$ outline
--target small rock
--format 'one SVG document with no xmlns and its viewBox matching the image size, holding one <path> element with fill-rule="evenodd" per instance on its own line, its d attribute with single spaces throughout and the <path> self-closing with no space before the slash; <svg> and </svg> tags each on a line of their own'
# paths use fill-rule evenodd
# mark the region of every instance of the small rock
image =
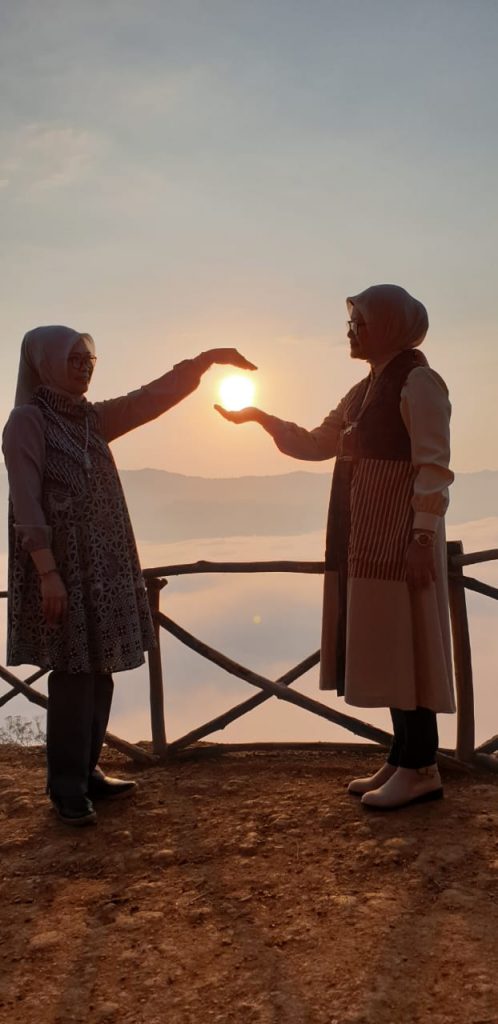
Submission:
<svg viewBox="0 0 498 1024">
<path fill-rule="evenodd" d="M 102 1004 L 96 1009 L 97 1017 L 98 1021 L 112 1020 L 119 1012 L 119 1005 L 115 1003 L 107 1002 Z"/>
<path fill-rule="evenodd" d="M 258 849 L 258 844 L 255 843 L 243 842 L 237 848 L 238 853 L 243 856 L 253 856 L 257 853 Z"/>
<path fill-rule="evenodd" d="M 170 848 L 165 848 L 153 852 L 150 859 L 155 864 L 162 866 L 167 866 L 176 863 L 178 858 L 176 851 Z"/>
<path fill-rule="evenodd" d="M 438 901 L 439 905 L 446 909 L 453 910 L 463 910 L 471 908 L 475 905 L 475 898 L 474 894 L 455 887 L 449 887 L 441 893 Z"/>
<path fill-rule="evenodd" d="M 357 836 L 371 837 L 372 833 L 369 825 L 364 825 L 361 823 L 354 823 L 354 831 L 353 833 L 355 840 Z"/>
<path fill-rule="evenodd" d="M 332 828 L 336 827 L 337 823 L 337 815 L 332 813 L 328 813 L 319 818 L 319 825 L 324 828 Z"/>
<path fill-rule="evenodd" d="M 141 811 L 148 811 L 152 810 L 156 808 L 156 800 L 149 798 L 143 798 L 138 805 L 138 809 Z"/>
<path fill-rule="evenodd" d="M 190 923 L 195 924 L 200 924 L 207 920 L 211 915 L 211 910 L 207 907 L 196 907 L 198 908 L 191 909 L 188 914 L 188 919 Z"/>
<path fill-rule="evenodd" d="M 400 850 L 405 850 L 413 845 L 414 841 L 401 837 L 393 837 L 386 840 L 384 844 L 385 848 Z"/>
<path fill-rule="evenodd" d="M 31 802 L 28 798 L 19 796 L 12 801 L 9 806 L 9 814 L 20 814 L 28 812 L 32 808 Z"/>
<path fill-rule="evenodd" d="M 497 792 L 497 787 L 492 785 L 486 784 L 480 784 L 472 786 L 472 794 L 476 794 L 496 800 Z"/>
<path fill-rule="evenodd" d="M 132 962 L 136 962 L 136 953 L 134 949 L 125 949 L 120 951 L 118 955 L 120 962 L 125 963 Z"/>
<path fill-rule="evenodd" d="M 7 787 L 2 791 L 3 800 L 12 800 L 16 798 L 20 795 L 18 788 L 14 787 Z"/>
<path fill-rule="evenodd" d="M 157 923 L 163 921 L 164 915 L 162 911 L 145 910 L 136 912 L 133 916 L 139 923 Z"/>
<path fill-rule="evenodd" d="M 270 820 L 270 824 L 272 829 L 277 831 L 286 829 L 293 824 L 293 819 L 287 816 L 280 815 Z"/>
<path fill-rule="evenodd" d="M 111 839 L 119 843 L 128 844 L 133 844 L 133 838 L 132 833 L 128 830 L 119 830 L 112 833 Z"/>
<path fill-rule="evenodd" d="M 60 943 L 60 934 L 56 931 L 52 931 L 50 932 L 40 933 L 32 937 L 29 944 L 32 951 L 43 951 L 54 947 Z"/>
<path fill-rule="evenodd" d="M 344 909 L 354 909 L 358 905 L 358 901 L 357 897 L 353 895 L 343 894 L 338 894 L 330 897 L 330 902 L 335 906 Z"/>
<path fill-rule="evenodd" d="M 256 853 L 261 842 L 261 839 L 257 832 L 253 831 L 248 831 L 237 847 L 239 853 L 244 856 L 250 856 Z"/>
<path fill-rule="evenodd" d="M 479 813 L 474 816 L 474 823 L 487 830 L 498 830 L 498 813 L 489 811 L 491 812 L 483 812 Z"/>
<path fill-rule="evenodd" d="M 369 856 L 373 855 L 377 853 L 379 849 L 379 845 L 376 839 L 370 839 L 361 843 L 356 846 L 356 853 L 362 856 Z"/>
<path fill-rule="evenodd" d="M 469 857 L 471 851 L 462 845 L 456 848 L 451 846 L 427 848 L 422 851 L 415 860 L 414 865 L 420 872 L 427 876 L 432 877 L 444 868 L 448 868 L 456 866 Z"/>
<path fill-rule="evenodd" d="M 114 919 L 113 926 L 114 929 L 132 930 L 142 925 L 155 924 L 163 921 L 163 914 L 159 911 L 139 911 L 132 914 L 121 913 Z"/>
<path fill-rule="evenodd" d="M 130 896 L 135 897 L 143 895 L 154 895 L 158 889 L 162 888 L 164 882 L 150 881 L 142 880 L 129 887 L 128 892 Z"/>
</svg>

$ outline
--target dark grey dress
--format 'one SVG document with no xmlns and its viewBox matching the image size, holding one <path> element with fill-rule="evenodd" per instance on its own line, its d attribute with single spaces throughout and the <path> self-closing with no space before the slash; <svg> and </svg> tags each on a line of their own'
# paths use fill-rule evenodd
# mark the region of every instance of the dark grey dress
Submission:
<svg viewBox="0 0 498 1024">
<path fill-rule="evenodd" d="M 186 361 L 155 382 L 128 395 L 107 402 L 75 404 L 48 388 L 38 388 L 30 405 L 14 408 L 4 431 L 4 450 L 11 492 L 9 524 L 9 580 L 7 664 L 30 664 L 71 673 L 111 673 L 134 668 L 144 662 L 144 652 L 154 646 L 154 633 L 134 537 L 122 488 L 108 442 L 167 410 L 196 388 L 201 377 L 195 361 Z M 43 619 L 39 579 L 29 551 L 50 546 L 68 593 L 68 614 L 62 625 L 50 628 Z"/>
</svg>

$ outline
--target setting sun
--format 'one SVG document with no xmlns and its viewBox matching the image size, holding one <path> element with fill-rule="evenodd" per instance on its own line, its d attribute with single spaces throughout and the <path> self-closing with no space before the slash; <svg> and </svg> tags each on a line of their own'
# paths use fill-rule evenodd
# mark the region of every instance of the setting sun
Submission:
<svg viewBox="0 0 498 1024">
<path fill-rule="evenodd" d="M 225 409 L 235 411 L 243 408 L 252 404 L 255 391 L 255 387 L 253 381 L 247 377 L 238 374 L 226 377 L 222 380 L 219 386 L 219 392 L 221 403 Z"/>
</svg>

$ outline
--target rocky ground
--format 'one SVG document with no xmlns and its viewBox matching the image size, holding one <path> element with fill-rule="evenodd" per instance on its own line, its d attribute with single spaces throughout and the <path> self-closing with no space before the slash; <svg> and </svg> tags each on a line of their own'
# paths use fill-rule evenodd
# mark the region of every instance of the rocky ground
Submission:
<svg viewBox="0 0 498 1024">
<path fill-rule="evenodd" d="M 119 755 L 106 753 L 103 763 L 107 772 L 138 776 L 140 789 L 132 799 L 100 806 L 97 826 L 76 831 L 59 823 L 43 795 L 44 761 L 41 749 L 0 748 L 1 815 L 1 940 L 0 1021 L 10 1024 L 114 1024 L 423 1024 L 498 1024 L 497 929 L 498 861 L 498 776 L 448 772 L 445 801 L 385 815 L 366 810 L 344 791 L 348 778 L 376 767 L 378 755 L 339 750 L 284 750 L 197 756 L 174 764 L 137 769 Z"/>
</svg>

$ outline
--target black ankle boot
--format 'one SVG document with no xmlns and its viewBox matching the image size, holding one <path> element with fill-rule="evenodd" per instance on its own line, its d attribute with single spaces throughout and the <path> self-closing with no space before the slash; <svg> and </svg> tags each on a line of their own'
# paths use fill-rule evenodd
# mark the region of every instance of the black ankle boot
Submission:
<svg viewBox="0 0 498 1024">
<path fill-rule="evenodd" d="M 114 799 L 131 795 L 137 786 L 136 782 L 132 780 L 123 780 L 106 776 L 100 769 L 96 769 L 90 774 L 88 785 L 88 793 L 92 800 L 105 799 L 105 800 Z"/>
<path fill-rule="evenodd" d="M 90 800 L 85 795 L 71 796 L 56 796 L 50 794 L 51 800 L 61 821 L 68 825 L 79 826 L 83 826 L 96 823 L 97 818 L 96 813 Z"/>
</svg>

